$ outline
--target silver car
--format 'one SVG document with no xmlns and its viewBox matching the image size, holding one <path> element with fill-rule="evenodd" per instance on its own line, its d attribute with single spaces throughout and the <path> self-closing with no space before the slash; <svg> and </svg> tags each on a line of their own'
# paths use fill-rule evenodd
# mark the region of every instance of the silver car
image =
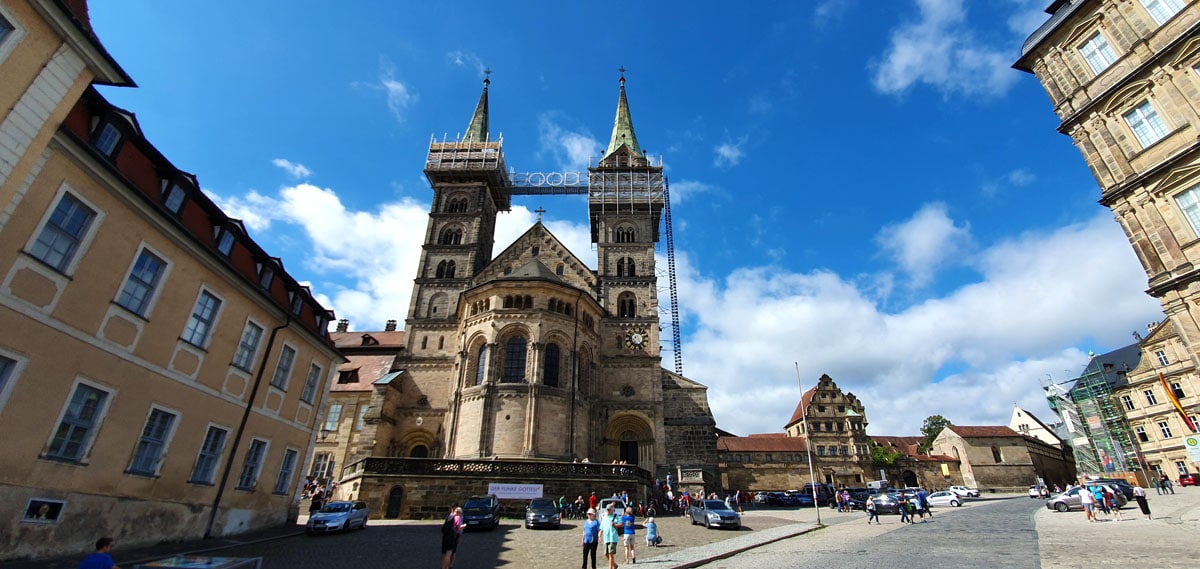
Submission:
<svg viewBox="0 0 1200 569">
<path fill-rule="evenodd" d="M 717 527 L 740 529 L 740 515 L 735 511 L 731 509 L 721 500 L 698 500 L 688 509 L 690 520 L 693 525 L 703 525 L 708 528 Z"/>
<path fill-rule="evenodd" d="M 342 531 L 356 528 L 365 529 L 367 525 L 368 515 L 368 508 L 365 502 L 359 501 L 336 501 L 327 503 L 317 512 L 310 517 L 306 525 L 306 532 L 309 534 Z"/>
<path fill-rule="evenodd" d="M 1087 490 L 1080 486 L 1075 486 L 1047 500 L 1046 507 L 1061 512 L 1066 512 L 1072 509 L 1082 509 L 1082 504 L 1080 496 L 1081 491 Z M 1127 504 L 1127 500 L 1120 490 L 1108 485 L 1104 486 L 1111 492 L 1115 494 L 1119 509 Z"/>
</svg>

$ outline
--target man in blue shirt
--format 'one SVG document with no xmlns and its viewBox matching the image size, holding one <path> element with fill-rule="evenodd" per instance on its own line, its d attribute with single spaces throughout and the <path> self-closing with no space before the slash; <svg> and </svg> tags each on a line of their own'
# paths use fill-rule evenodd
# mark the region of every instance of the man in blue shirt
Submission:
<svg viewBox="0 0 1200 569">
<path fill-rule="evenodd" d="M 108 537 L 104 537 L 97 540 L 95 547 L 96 551 L 85 558 L 80 564 L 78 569 L 121 569 L 115 565 L 110 554 L 112 547 L 113 539 Z"/>
<path fill-rule="evenodd" d="M 623 531 L 622 538 L 625 550 L 625 558 L 628 563 L 636 563 L 636 557 L 634 549 L 635 537 L 635 519 L 633 507 L 626 507 L 622 519 Z"/>
</svg>

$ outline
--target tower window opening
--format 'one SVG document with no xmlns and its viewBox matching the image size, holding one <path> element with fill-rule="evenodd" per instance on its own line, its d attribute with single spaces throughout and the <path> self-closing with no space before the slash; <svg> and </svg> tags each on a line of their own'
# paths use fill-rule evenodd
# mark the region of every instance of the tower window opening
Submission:
<svg viewBox="0 0 1200 569">
<path fill-rule="evenodd" d="M 636 317 L 636 299 L 632 293 L 627 292 L 621 294 L 618 298 L 618 317 L 623 318 L 631 318 Z"/>
<path fill-rule="evenodd" d="M 617 276 L 635 276 L 635 264 L 633 258 L 625 257 L 617 261 Z"/>
<path fill-rule="evenodd" d="M 455 272 L 455 261 L 443 261 L 438 264 L 436 274 L 436 278 L 454 278 Z"/>
<path fill-rule="evenodd" d="M 525 338 L 521 336 L 515 336 L 507 340 L 504 367 L 504 372 L 501 381 L 503 383 L 522 383 L 525 379 L 525 374 L 527 347 L 527 342 Z"/>
</svg>

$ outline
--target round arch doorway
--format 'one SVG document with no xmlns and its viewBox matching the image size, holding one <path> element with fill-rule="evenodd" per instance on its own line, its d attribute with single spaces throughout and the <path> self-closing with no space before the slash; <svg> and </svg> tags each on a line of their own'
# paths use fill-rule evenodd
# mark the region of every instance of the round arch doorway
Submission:
<svg viewBox="0 0 1200 569">
<path fill-rule="evenodd" d="M 654 462 L 654 436 L 652 428 L 642 417 L 632 414 L 623 414 L 615 417 L 611 420 L 605 434 L 605 447 L 606 461 L 618 461 L 648 469 L 653 469 Z"/>
</svg>

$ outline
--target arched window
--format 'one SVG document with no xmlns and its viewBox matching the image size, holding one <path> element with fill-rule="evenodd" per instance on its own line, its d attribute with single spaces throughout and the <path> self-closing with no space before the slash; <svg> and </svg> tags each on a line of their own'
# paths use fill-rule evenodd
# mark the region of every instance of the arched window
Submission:
<svg viewBox="0 0 1200 569">
<path fill-rule="evenodd" d="M 635 268 L 634 259 L 627 257 L 618 260 L 617 265 L 617 276 L 635 276 Z"/>
<path fill-rule="evenodd" d="M 636 241 L 636 236 L 634 228 L 630 226 L 621 226 L 616 229 L 615 239 L 617 243 L 632 243 Z"/>
<path fill-rule="evenodd" d="M 636 300 L 633 294 L 628 292 L 624 292 L 618 298 L 618 317 L 623 318 L 632 318 L 636 316 Z"/>
<path fill-rule="evenodd" d="M 462 213 L 467 211 L 468 202 L 466 198 L 455 197 L 449 200 L 446 209 L 448 213 Z"/>
<path fill-rule="evenodd" d="M 514 298 L 511 296 L 505 296 L 503 300 L 503 308 L 514 308 Z"/>
<path fill-rule="evenodd" d="M 550 387 L 559 387 L 560 359 L 560 350 L 556 343 L 548 343 L 545 350 L 543 380 L 543 384 Z"/>
<path fill-rule="evenodd" d="M 462 240 L 462 230 L 459 228 L 449 227 L 442 230 L 439 237 L 438 243 L 444 245 L 454 245 L 461 244 Z"/>
<path fill-rule="evenodd" d="M 449 298 L 445 293 L 436 293 L 430 300 L 427 316 L 431 318 L 443 318 L 449 316 L 448 306 Z"/>
<path fill-rule="evenodd" d="M 480 346 L 476 360 L 475 385 L 482 385 L 486 376 L 488 346 L 485 344 Z"/>
<path fill-rule="evenodd" d="M 527 294 L 524 298 L 523 308 L 533 308 L 533 301 L 532 296 L 528 295 Z"/>
<path fill-rule="evenodd" d="M 415 445 L 410 451 L 409 456 L 413 458 L 428 458 L 429 449 L 424 445 Z"/>
<path fill-rule="evenodd" d="M 556 267 L 555 271 L 557 276 L 563 276 L 565 271 L 565 267 L 563 263 L 559 263 Z"/>
<path fill-rule="evenodd" d="M 438 266 L 436 274 L 436 278 L 454 278 L 455 268 L 455 261 L 442 261 Z"/>
<path fill-rule="evenodd" d="M 501 381 L 503 383 L 521 383 L 525 381 L 525 372 L 527 348 L 527 342 L 525 338 L 521 336 L 515 336 L 507 340 L 503 375 Z"/>
</svg>

